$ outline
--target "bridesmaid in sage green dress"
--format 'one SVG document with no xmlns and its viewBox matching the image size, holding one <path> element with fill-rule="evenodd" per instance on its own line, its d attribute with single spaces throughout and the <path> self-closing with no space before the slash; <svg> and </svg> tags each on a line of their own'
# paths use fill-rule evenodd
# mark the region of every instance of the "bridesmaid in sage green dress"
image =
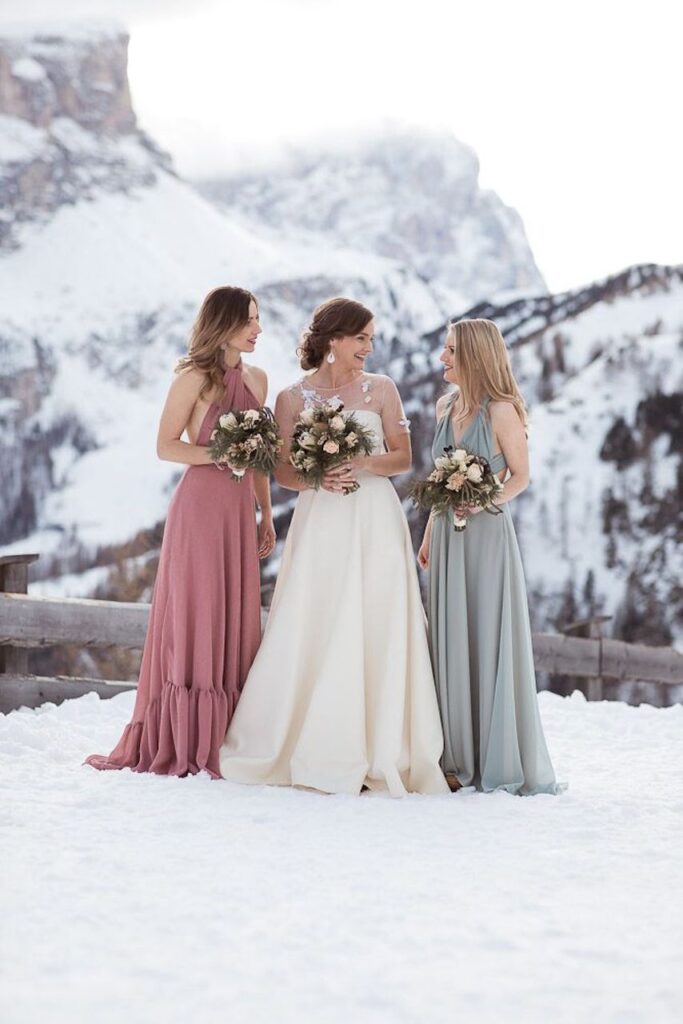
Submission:
<svg viewBox="0 0 683 1024">
<path fill-rule="evenodd" d="M 477 508 L 461 509 L 468 519 L 465 531 L 455 532 L 451 517 L 430 516 L 418 557 L 421 567 L 430 569 L 429 604 L 430 639 L 445 742 L 442 766 L 452 789 L 470 785 L 487 792 L 500 789 L 519 794 L 557 793 L 564 787 L 557 783 L 542 729 L 537 700 L 531 635 L 523 568 L 508 502 L 525 489 L 529 482 L 525 406 L 512 373 L 504 340 L 494 322 L 479 319 L 460 321 L 450 326 L 441 358 L 445 381 L 458 386 L 437 402 L 437 426 L 432 452 L 435 459 L 449 446 L 466 448 L 487 458 L 494 472 L 506 483 L 497 503 L 502 506 L 502 515 L 481 514 Z"/>
</svg>

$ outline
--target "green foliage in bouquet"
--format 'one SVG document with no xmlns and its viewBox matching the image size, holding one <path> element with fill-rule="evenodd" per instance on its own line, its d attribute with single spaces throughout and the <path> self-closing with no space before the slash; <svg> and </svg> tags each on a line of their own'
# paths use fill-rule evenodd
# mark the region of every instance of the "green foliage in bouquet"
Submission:
<svg viewBox="0 0 683 1024">
<path fill-rule="evenodd" d="M 276 422 L 271 411 L 266 406 L 257 409 L 237 410 L 222 414 L 210 438 L 209 455 L 219 468 L 230 468 L 234 479 L 241 480 L 247 470 L 255 470 L 264 474 L 271 474 L 277 464 L 280 450 L 283 444 Z"/>
<path fill-rule="evenodd" d="M 295 469 L 300 480 L 317 489 L 321 486 L 325 472 L 357 456 L 371 454 L 374 448 L 375 437 L 372 431 L 362 425 L 352 412 L 342 416 L 343 403 L 335 401 L 304 409 L 298 418 L 293 431 L 290 455 L 290 462 Z M 351 493 L 359 488 L 357 483 L 348 489 L 344 493 Z"/>
<path fill-rule="evenodd" d="M 416 505 L 437 515 L 445 515 L 452 511 L 455 531 L 460 532 L 466 528 L 467 520 L 457 514 L 457 509 L 466 506 L 478 507 L 491 514 L 500 514 L 501 510 L 495 503 L 495 499 L 503 489 L 503 485 L 491 470 L 489 462 L 483 457 L 461 447 L 454 449 L 450 446 L 444 449 L 444 454 L 435 460 L 435 467 L 426 480 L 414 481 L 409 494 Z"/>
</svg>

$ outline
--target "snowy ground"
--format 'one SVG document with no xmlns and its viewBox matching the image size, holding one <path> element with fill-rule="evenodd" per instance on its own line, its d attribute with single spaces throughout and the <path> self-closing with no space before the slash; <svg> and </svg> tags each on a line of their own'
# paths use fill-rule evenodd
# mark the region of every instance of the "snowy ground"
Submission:
<svg viewBox="0 0 683 1024">
<path fill-rule="evenodd" d="M 678 1021 L 681 1003 L 683 784 L 683 706 L 656 710 L 543 695 L 541 708 L 556 767 L 570 789 L 561 798 L 473 794 L 397 801 L 369 795 L 356 799 L 266 788 L 251 789 L 198 777 L 181 780 L 121 773 L 101 774 L 79 765 L 86 753 L 110 749 L 132 710 L 131 693 L 103 703 L 95 696 L 0 718 L 0 760 L 3 819 L 1 971 L 4 975 L 3 1024 L 247 1022 L 251 1024 L 421 1024 L 425 1022 L 589 1022 L 628 1024 Z"/>
</svg>

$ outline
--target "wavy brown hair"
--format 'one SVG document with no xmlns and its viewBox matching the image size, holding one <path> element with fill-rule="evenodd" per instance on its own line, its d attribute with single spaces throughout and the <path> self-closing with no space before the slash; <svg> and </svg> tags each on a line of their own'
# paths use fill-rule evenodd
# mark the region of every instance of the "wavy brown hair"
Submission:
<svg viewBox="0 0 683 1024">
<path fill-rule="evenodd" d="M 249 319 L 249 308 L 252 300 L 258 305 L 255 296 L 246 289 L 232 286 L 224 286 L 213 289 L 205 298 L 191 330 L 188 348 L 188 354 L 180 359 L 176 367 L 176 373 L 189 369 L 197 369 L 206 376 L 199 393 L 200 397 L 215 387 L 220 395 L 223 390 L 223 377 L 225 372 L 222 348 L 232 335 L 245 326 Z"/>
<path fill-rule="evenodd" d="M 353 336 L 363 331 L 374 316 L 373 312 L 359 302 L 342 297 L 336 297 L 327 300 L 315 309 L 311 323 L 302 336 L 301 343 L 297 351 L 302 369 L 311 370 L 320 367 L 329 350 L 331 339 Z"/>
<path fill-rule="evenodd" d="M 485 319 L 464 319 L 450 324 L 448 333 L 455 343 L 455 361 L 463 410 L 459 418 L 464 420 L 480 405 L 485 395 L 489 395 L 493 400 L 507 401 L 513 404 L 523 425 L 527 427 L 527 409 L 512 370 L 507 349 L 502 335 L 495 322 Z"/>
</svg>

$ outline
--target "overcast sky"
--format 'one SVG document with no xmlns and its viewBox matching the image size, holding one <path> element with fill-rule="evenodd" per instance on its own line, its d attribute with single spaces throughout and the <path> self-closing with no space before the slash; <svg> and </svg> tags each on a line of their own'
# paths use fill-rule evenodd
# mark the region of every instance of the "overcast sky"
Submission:
<svg viewBox="0 0 683 1024">
<path fill-rule="evenodd" d="M 521 212 L 539 267 L 553 290 L 576 286 L 635 262 L 680 262 L 683 258 L 680 52 L 681 26 L 676 3 L 658 0 L 641 3 L 611 0 L 290 0 L 56 0 L 2 0 L 1 19 L 101 15 L 121 18 L 131 31 L 130 72 L 133 99 L 142 124 L 172 153 L 181 172 L 191 175 L 212 174 L 267 157 L 285 145 L 370 131 L 388 119 L 445 129 L 473 146 L 481 160 L 481 181 Z"/>
</svg>

